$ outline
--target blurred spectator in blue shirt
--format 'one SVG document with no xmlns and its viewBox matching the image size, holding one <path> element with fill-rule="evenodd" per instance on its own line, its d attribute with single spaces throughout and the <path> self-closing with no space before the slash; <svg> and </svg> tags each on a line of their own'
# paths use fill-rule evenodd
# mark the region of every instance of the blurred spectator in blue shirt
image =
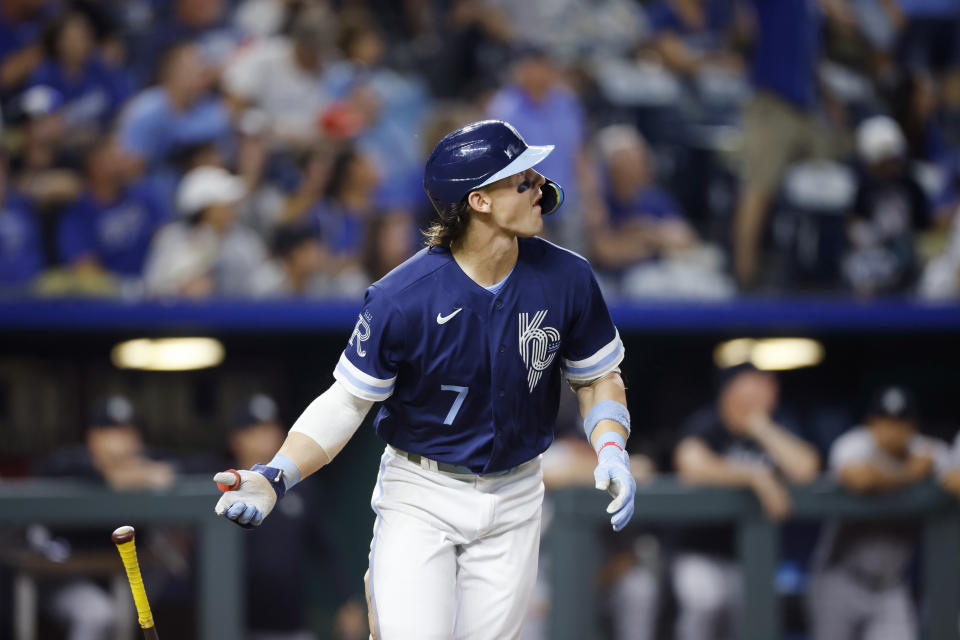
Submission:
<svg viewBox="0 0 960 640">
<path fill-rule="evenodd" d="M 0 152 L 0 291 L 24 286 L 43 269 L 45 261 L 39 227 L 33 207 L 26 199 L 15 193 L 7 182 L 7 160 Z"/>
<path fill-rule="evenodd" d="M 64 212 L 58 232 L 58 242 L 61 260 L 76 272 L 105 273 L 124 279 L 139 279 L 153 233 L 168 218 L 168 212 L 145 183 L 127 186 L 124 174 L 123 157 L 112 139 L 103 139 L 89 152 L 86 159 L 87 191 Z"/>
<path fill-rule="evenodd" d="M 538 171 L 561 185 L 565 191 L 564 207 L 544 220 L 546 234 L 572 250 L 583 250 L 582 207 L 582 173 L 587 171 L 584 147 L 586 140 L 586 125 L 585 116 L 578 96 L 562 82 L 559 69 L 543 49 L 527 48 L 520 52 L 512 69 L 512 81 L 493 96 L 488 104 L 487 117 L 508 121 L 517 128 L 528 144 L 553 144 L 556 148 L 538 167 Z"/>
<path fill-rule="evenodd" d="M 680 206 L 671 194 L 657 185 L 653 157 L 646 142 L 632 125 L 611 125 L 598 132 L 594 140 L 602 158 L 601 201 L 586 210 L 590 254 L 600 273 L 606 277 L 603 281 L 608 290 L 619 288 L 620 293 L 627 296 L 688 297 L 726 297 L 732 293 L 732 285 L 719 269 L 723 266 L 717 249 L 700 243 L 694 230 L 688 223 Z"/>
<path fill-rule="evenodd" d="M 428 106 L 428 95 L 421 82 L 388 69 L 382 62 L 387 47 L 383 36 L 372 17 L 365 12 L 346 11 L 341 14 L 338 44 L 344 59 L 331 65 L 325 74 L 324 81 L 336 102 L 324 118 L 328 134 L 334 137 L 352 137 L 355 144 L 367 154 L 375 164 L 380 177 L 377 200 L 380 206 L 393 212 L 410 211 L 422 200 L 422 173 L 423 159 L 418 137 L 410 133 L 420 131 Z M 348 121 L 355 130 L 336 126 L 337 111 L 349 113 Z"/>
<path fill-rule="evenodd" d="M 648 16 L 654 35 L 654 46 L 668 68 L 683 75 L 696 75 L 704 66 L 717 67 L 724 66 L 739 69 L 744 63 L 730 48 L 733 38 L 732 30 L 735 24 L 735 3 L 730 0 L 659 0 L 648 9 Z"/>
<path fill-rule="evenodd" d="M 104 63 L 96 49 L 95 35 L 89 19 L 83 12 L 75 11 L 68 14 L 51 27 L 46 38 L 47 59 L 31 74 L 29 81 L 30 85 L 46 85 L 58 91 L 61 97 L 67 135 L 75 142 L 91 139 L 107 128 L 123 103 L 130 94 L 131 83 L 123 72 Z"/>
<path fill-rule="evenodd" d="M 16 89 L 20 87 L 43 59 L 43 49 L 40 36 L 52 3 L 48 0 L 1 0 L 0 5 L 0 100 L 6 101 Z"/>
<path fill-rule="evenodd" d="M 328 273 L 338 281 L 338 293 L 345 295 L 358 294 L 364 290 L 370 279 L 363 267 L 365 243 L 375 241 L 366 233 L 374 218 L 381 215 L 374 200 L 380 178 L 371 159 L 358 149 L 348 146 L 339 152 L 333 161 L 323 198 L 307 212 L 307 221 L 318 233 L 330 256 Z M 403 255 L 401 261 L 409 256 L 409 244 L 393 250 L 396 255 Z"/>
<path fill-rule="evenodd" d="M 632 125 L 611 125 L 600 131 L 595 138 L 602 157 L 604 210 L 590 211 L 591 232 L 591 254 L 600 268 L 620 270 L 646 260 L 657 258 L 662 254 L 691 248 L 697 244 L 696 235 L 685 219 L 680 206 L 668 192 L 656 185 L 652 157 L 646 143 Z"/>
<path fill-rule="evenodd" d="M 742 180 L 733 227 L 734 265 L 737 278 L 741 286 L 748 289 L 756 286 L 761 263 L 761 247 L 768 207 L 778 189 L 785 170 L 790 162 L 809 155 L 833 155 L 843 152 L 849 142 L 842 131 L 833 131 L 813 119 L 817 104 L 816 66 L 820 50 L 820 34 L 824 8 L 832 20 L 850 20 L 840 0 L 799 0 L 787 2 L 769 2 L 765 0 L 752 0 L 755 18 L 754 39 L 750 63 L 750 75 L 755 93 L 744 113 Z"/>
<path fill-rule="evenodd" d="M 142 91 L 131 100 L 121 115 L 118 130 L 120 146 L 131 156 L 133 171 L 146 172 L 165 191 L 161 195 L 172 199 L 171 161 L 173 154 L 185 148 L 212 141 L 228 146 L 232 138 L 232 129 L 228 110 L 222 100 L 209 92 L 213 79 L 212 72 L 202 59 L 196 46 L 190 43 L 175 45 L 166 53 L 160 69 L 160 84 Z"/>
<path fill-rule="evenodd" d="M 178 43 L 190 41 L 195 43 L 203 63 L 218 73 L 229 58 L 246 41 L 246 34 L 230 23 L 228 13 L 228 2 L 224 0 L 172 0 L 172 2 L 156 3 L 161 9 L 152 27 L 141 41 L 133 43 L 133 65 L 140 83 L 147 84 L 152 80 L 157 69 L 159 55 Z"/>
</svg>

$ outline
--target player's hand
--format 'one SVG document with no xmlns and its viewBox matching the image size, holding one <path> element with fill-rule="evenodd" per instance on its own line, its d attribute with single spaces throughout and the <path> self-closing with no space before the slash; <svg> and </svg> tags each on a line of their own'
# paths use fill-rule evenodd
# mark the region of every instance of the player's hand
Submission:
<svg viewBox="0 0 960 640">
<path fill-rule="evenodd" d="M 759 500 L 767 516 L 774 522 L 780 522 L 788 516 L 792 507 L 789 494 L 779 480 L 768 469 L 761 469 L 756 472 L 751 483 L 751 487 Z"/>
<path fill-rule="evenodd" d="M 240 475 L 240 484 L 235 488 L 225 491 L 216 504 L 215 511 L 217 515 L 223 515 L 240 526 L 247 528 L 260 525 L 263 520 L 272 510 L 277 500 L 277 494 L 265 476 L 257 472 L 243 470 L 239 471 L 226 471 L 218 473 L 214 476 L 214 481 L 220 485 L 231 486 L 236 483 L 236 474 Z"/>
<path fill-rule="evenodd" d="M 601 448 L 598 457 L 598 464 L 594 472 L 596 489 L 607 490 L 614 499 L 607 507 L 607 512 L 612 514 L 611 521 L 614 531 L 620 531 L 630 520 L 634 511 L 634 501 L 636 489 L 636 482 L 630 471 L 628 454 L 616 446 L 610 445 Z"/>
<path fill-rule="evenodd" d="M 914 453 L 910 457 L 907 463 L 907 472 L 912 481 L 919 482 L 925 479 L 933 473 L 934 469 L 934 462 L 932 456 L 923 454 L 918 454 Z"/>
<path fill-rule="evenodd" d="M 947 491 L 952 494 L 957 498 L 960 499 L 960 468 L 954 468 L 947 473 L 941 480 L 941 486 Z"/>
</svg>

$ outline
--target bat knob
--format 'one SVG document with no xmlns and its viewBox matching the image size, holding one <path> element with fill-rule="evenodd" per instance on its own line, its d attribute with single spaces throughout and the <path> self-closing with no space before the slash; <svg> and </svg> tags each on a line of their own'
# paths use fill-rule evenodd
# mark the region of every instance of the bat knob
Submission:
<svg viewBox="0 0 960 640">
<path fill-rule="evenodd" d="M 118 527 L 112 534 L 112 541 L 116 544 L 122 544 L 134 540 L 135 535 L 135 531 L 134 527 L 127 525 Z"/>
<path fill-rule="evenodd" d="M 214 477 L 214 481 L 215 481 L 219 490 L 225 492 L 238 489 L 241 482 L 241 477 L 238 471 L 234 469 L 230 469 L 225 471 L 217 473 Z"/>
</svg>

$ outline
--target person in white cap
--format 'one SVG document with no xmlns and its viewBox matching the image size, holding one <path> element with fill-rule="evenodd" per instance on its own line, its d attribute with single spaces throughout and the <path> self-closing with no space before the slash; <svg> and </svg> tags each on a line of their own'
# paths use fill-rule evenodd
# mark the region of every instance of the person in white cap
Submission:
<svg viewBox="0 0 960 640">
<path fill-rule="evenodd" d="M 243 295 L 253 272 L 266 260 L 266 252 L 262 241 L 256 233 L 236 222 L 237 206 L 247 194 L 243 180 L 218 166 L 201 166 L 190 171 L 181 181 L 176 196 L 176 205 L 181 219 L 162 228 L 153 240 L 144 275 L 146 289 L 149 295 L 202 298 L 214 295 Z"/>
<path fill-rule="evenodd" d="M 906 141 L 898 124 L 890 117 L 881 115 L 868 118 L 861 123 L 856 132 L 857 155 L 862 168 L 848 232 L 851 250 L 844 261 L 844 273 L 852 288 L 862 296 L 903 291 L 914 281 L 916 273 L 916 258 L 914 252 L 915 233 L 929 226 L 929 203 L 922 188 L 910 172 L 906 154 Z"/>
</svg>

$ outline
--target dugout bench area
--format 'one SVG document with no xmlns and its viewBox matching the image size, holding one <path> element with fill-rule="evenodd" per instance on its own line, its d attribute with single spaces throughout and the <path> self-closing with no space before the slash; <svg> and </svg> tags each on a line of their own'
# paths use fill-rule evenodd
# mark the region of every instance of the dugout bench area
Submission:
<svg viewBox="0 0 960 640">
<path fill-rule="evenodd" d="M 166 523 L 190 524 L 196 527 L 198 543 L 198 593 L 197 637 L 204 640 L 242 637 L 244 585 L 241 562 L 244 531 L 214 516 L 212 506 L 217 494 L 207 477 L 182 479 L 170 492 L 120 493 L 73 483 L 35 480 L 0 483 L 0 510 L 9 524 L 37 523 L 102 526 L 106 546 L 111 531 L 120 524 L 144 525 Z M 960 598 L 960 510 L 956 502 L 932 484 L 917 486 L 895 494 L 869 498 L 856 498 L 837 488 L 829 479 L 822 479 L 811 486 L 791 489 L 795 519 L 894 517 L 918 520 L 922 525 L 922 572 L 926 625 L 924 637 L 930 640 L 956 640 Z M 773 640 L 780 637 L 779 606 L 773 580 L 778 558 L 778 528 L 765 519 L 756 498 L 748 491 L 695 488 L 681 484 L 671 477 L 661 476 L 639 488 L 633 526 L 731 522 L 736 526 L 739 552 L 744 569 L 746 604 L 743 640 Z M 608 498 L 592 489 L 567 489 L 551 493 L 556 513 L 544 549 L 551 565 L 551 588 L 554 595 L 549 618 L 552 640 L 587 640 L 595 636 L 596 591 L 586 586 L 594 584 L 601 551 L 596 542 L 598 532 L 609 525 L 604 508 Z"/>
<path fill-rule="evenodd" d="M 866 498 L 852 496 L 824 477 L 808 487 L 790 487 L 793 520 L 820 520 L 836 517 L 856 519 L 878 517 L 912 519 L 922 525 L 921 564 L 926 622 L 923 637 L 927 640 L 957 640 L 960 599 L 960 510 L 956 500 L 931 483 L 915 486 L 897 493 Z M 778 564 L 779 528 L 764 517 L 759 503 L 750 491 L 690 487 L 669 476 L 658 476 L 649 484 L 638 486 L 636 510 L 630 526 L 681 524 L 734 523 L 736 529 L 737 547 L 744 574 L 745 607 L 741 640 L 773 640 L 782 637 L 778 595 L 774 587 L 774 575 Z M 594 581 L 602 552 L 596 543 L 597 532 L 610 524 L 604 508 L 609 498 L 591 488 L 577 488 L 553 492 L 554 516 L 544 547 L 551 566 L 550 586 L 553 597 L 549 621 L 551 640 L 580 640 L 594 638 L 597 592 L 581 587 Z"/>
</svg>

